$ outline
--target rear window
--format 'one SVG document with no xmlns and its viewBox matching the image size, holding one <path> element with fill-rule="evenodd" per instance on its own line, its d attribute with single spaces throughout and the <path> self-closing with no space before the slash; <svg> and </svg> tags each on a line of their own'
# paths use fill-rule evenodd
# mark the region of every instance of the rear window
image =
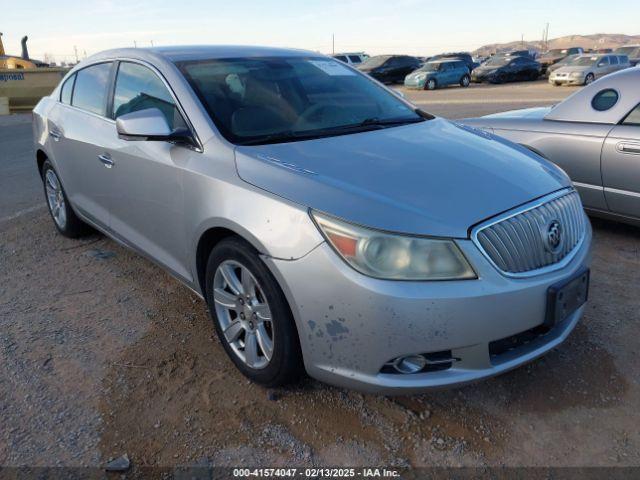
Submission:
<svg viewBox="0 0 640 480">
<path fill-rule="evenodd" d="M 107 88 L 109 81 L 112 63 L 110 62 L 95 65 L 85 68 L 77 72 L 75 84 L 73 91 L 72 105 L 84 110 L 100 115 L 105 115 L 106 111 L 106 106 Z"/>
<path fill-rule="evenodd" d="M 619 96 L 616 90 L 610 89 L 606 89 L 597 93 L 592 100 L 592 107 L 597 111 L 606 111 L 610 109 L 617 103 Z"/>
</svg>

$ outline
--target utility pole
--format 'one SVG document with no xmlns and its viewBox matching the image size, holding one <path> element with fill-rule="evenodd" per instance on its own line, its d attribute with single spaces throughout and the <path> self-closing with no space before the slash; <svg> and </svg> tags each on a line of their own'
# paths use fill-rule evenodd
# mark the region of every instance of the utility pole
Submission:
<svg viewBox="0 0 640 480">
<path fill-rule="evenodd" d="M 76 63 L 79 63 L 78 51 L 77 46 L 74 45 L 74 51 Z"/>
</svg>

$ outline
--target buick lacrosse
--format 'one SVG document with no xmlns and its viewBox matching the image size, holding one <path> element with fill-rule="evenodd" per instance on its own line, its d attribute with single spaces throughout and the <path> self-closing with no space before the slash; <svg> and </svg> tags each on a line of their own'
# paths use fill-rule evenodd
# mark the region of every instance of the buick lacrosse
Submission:
<svg viewBox="0 0 640 480">
<path fill-rule="evenodd" d="M 537 357 L 561 343 L 574 328 L 583 311 L 588 292 L 591 230 L 577 193 L 562 170 L 528 150 L 485 132 L 428 115 L 354 68 L 313 52 L 270 48 L 209 46 L 113 50 L 94 55 L 72 69 L 50 96 L 43 98 L 34 111 L 35 152 L 52 220 L 61 234 L 77 238 L 90 226 L 148 257 L 206 299 L 218 336 L 229 357 L 243 374 L 262 385 L 276 386 L 294 381 L 304 373 L 328 383 L 371 392 L 406 393 L 469 382 L 504 372 Z"/>
</svg>

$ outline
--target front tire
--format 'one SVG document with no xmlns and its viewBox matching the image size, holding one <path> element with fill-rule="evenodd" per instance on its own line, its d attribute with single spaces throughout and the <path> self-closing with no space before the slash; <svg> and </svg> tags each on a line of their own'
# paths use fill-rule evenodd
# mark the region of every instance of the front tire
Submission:
<svg viewBox="0 0 640 480">
<path fill-rule="evenodd" d="M 206 274 L 206 298 L 217 334 L 227 354 L 239 370 L 250 380 L 267 387 L 280 386 L 296 382 L 304 372 L 298 335 L 294 320 L 284 294 L 273 276 L 251 246 L 241 239 L 233 237 L 221 241 L 211 252 L 208 260 Z"/>
<path fill-rule="evenodd" d="M 585 82 L 584 85 L 588 85 L 592 83 L 595 79 L 595 77 L 593 73 L 589 73 L 585 78 Z"/>
<path fill-rule="evenodd" d="M 469 75 L 465 75 L 461 78 L 460 82 L 460 86 L 465 88 L 470 86 L 470 79 Z"/>
<path fill-rule="evenodd" d="M 91 231 L 87 224 L 78 218 L 71 206 L 58 175 L 50 161 L 46 160 L 42 167 L 42 176 L 44 191 L 48 209 L 52 219 L 58 231 L 64 236 L 71 238 L 76 238 L 85 235 Z"/>
<path fill-rule="evenodd" d="M 435 79 L 428 79 L 425 85 L 425 89 L 428 90 L 435 90 L 437 87 L 437 83 Z"/>
</svg>

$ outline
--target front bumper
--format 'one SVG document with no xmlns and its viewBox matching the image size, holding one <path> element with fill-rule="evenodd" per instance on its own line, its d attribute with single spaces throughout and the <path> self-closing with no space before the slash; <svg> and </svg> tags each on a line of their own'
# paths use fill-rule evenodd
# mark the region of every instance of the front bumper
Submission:
<svg viewBox="0 0 640 480">
<path fill-rule="evenodd" d="M 426 78 L 419 80 L 417 80 L 412 78 L 410 79 L 405 79 L 404 84 L 405 88 L 416 89 L 424 89 L 426 83 L 428 79 Z"/>
<path fill-rule="evenodd" d="M 498 272 L 470 240 L 459 240 L 458 244 L 480 276 L 477 280 L 432 282 L 385 281 L 364 276 L 345 264 L 325 242 L 302 258 L 294 261 L 281 260 L 265 257 L 265 261 L 285 291 L 295 317 L 307 372 L 314 378 L 339 386 L 373 393 L 408 394 L 438 388 L 464 384 L 502 373 L 532 360 L 558 345 L 568 336 L 579 320 L 584 306 L 545 335 L 500 355 L 490 355 L 490 343 L 540 327 L 545 317 L 547 290 L 549 286 L 568 278 L 590 264 L 591 230 L 589 226 L 581 249 L 564 269 L 546 274 L 524 279 L 510 279 Z M 385 364 L 396 357 L 450 350 L 456 361 L 446 370 L 412 374 L 380 373 Z"/>
<path fill-rule="evenodd" d="M 583 85 L 585 81 L 585 77 L 583 76 L 576 77 L 566 76 L 559 76 L 553 73 L 549 77 L 548 83 L 556 85 Z"/>
</svg>

